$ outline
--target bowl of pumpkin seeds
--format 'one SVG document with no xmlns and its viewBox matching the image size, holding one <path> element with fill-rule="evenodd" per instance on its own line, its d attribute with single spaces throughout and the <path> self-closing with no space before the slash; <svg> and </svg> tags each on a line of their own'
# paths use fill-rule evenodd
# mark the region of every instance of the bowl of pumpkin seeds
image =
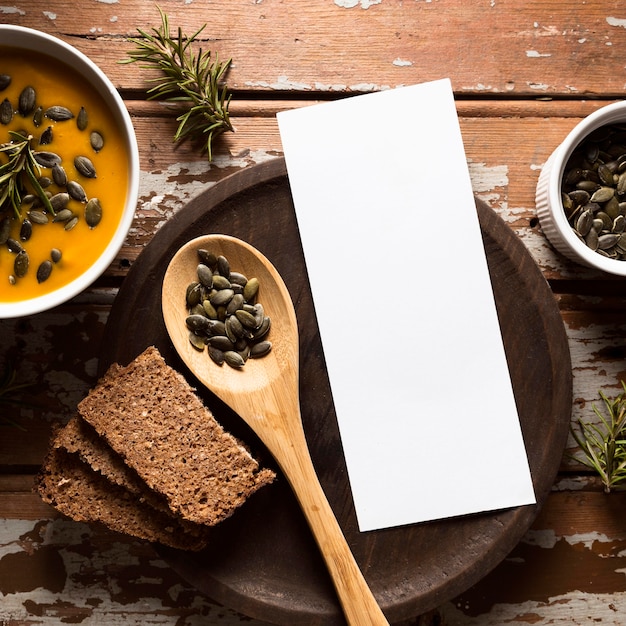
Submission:
<svg viewBox="0 0 626 626">
<path fill-rule="evenodd" d="M 0 25 L 0 318 L 13 318 L 38 313 L 62 304 L 84 291 L 111 266 L 124 243 L 134 217 L 138 197 L 139 163 L 137 141 L 128 110 L 115 87 L 98 66 L 82 52 L 60 39 L 36 30 L 12 25 Z"/>
<path fill-rule="evenodd" d="M 579 122 L 553 152 L 542 169 L 536 188 L 536 201 L 537 213 L 543 232 L 554 247 L 566 257 L 582 265 L 616 275 L 626 276 L 626 102 L 618 102 L 600 108 Z"/>
</svg>

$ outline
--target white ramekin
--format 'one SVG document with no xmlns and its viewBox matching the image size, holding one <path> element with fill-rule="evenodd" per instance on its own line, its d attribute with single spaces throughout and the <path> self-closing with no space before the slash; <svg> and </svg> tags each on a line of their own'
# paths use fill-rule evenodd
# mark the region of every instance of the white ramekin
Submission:
<svg viewBox="0 0 626 626">
<path fill-rule="evenodd" d="M 601 108 L 588 116 L 575 126 L 547 160 L 541 171 L 536 188 L 536 203 L 537 213 L 543 232 L 554 247 L 567 258 L 583 265 L 617 275 L 626 276 L 626 261 L 604 257 L 588 247 L 576 235 L 569 224 L 562 205 L 561 194 L 561 183 L 565 167 L 573 152 L 586 136 L 599 127 L 616 123 L 626 123 L 626 102 L 617 102 Z"/>
</svg>

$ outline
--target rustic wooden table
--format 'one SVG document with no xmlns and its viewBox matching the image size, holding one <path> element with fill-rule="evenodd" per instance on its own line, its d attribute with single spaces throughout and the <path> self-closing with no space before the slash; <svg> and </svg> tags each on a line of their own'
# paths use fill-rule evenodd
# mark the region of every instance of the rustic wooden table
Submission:
<svg viewBox="0 0 626 626">
<path fill-rule="evenodd" d="M 200 594 L 173 571 L 149 545 L 60 518 L 31 492 L 33 477 L 42 461 L 53 423 L 66 421 L 95 381 L 103 333 L 110 308 L 129 268 L 157 230 L 193 197 L 237 170 L 281 156 L 275 112 L 326 100 L 445 77 L 452 79 L 474 190 L 506 223 L 525 245 L 550 284 L 567 330 L 573 370 L 572 420 L 590 419 L 600 389 L 615 396 L 625 375 L 626 294 L 623 281 L 573 265 L 551 249 L 536 220 L 534 193 L 539 171 L 550 153 L 583 116 L 622 96 L 626 78 L 626 9 L 615 0 L 557 3 L 546 0 L 404 0 L 216 0 L 212 2 L 161 2 L 172 24 L 190 33 L 206 22 L 206 46 L 233 62 L 227 81 L 234 93 L 231 108 L 235 130 L 219 141 L 211 164 L 189 144 L 172 145 L 176 115 L 166 106 L 146 100 L 145 76 L 137 65 L 119 65 L 131 47 L 126 38 L 160 23 L 156 5 L 137 0 L 76 3 L 65 0 L 18 0 L 0 7 L 0 22 L 36 28 L 61 38 L 90 56 L 107 73 L 126 101 L 138 135 L 142 175 L 135 221 L 121 252 L 102 279 L 74 300 L 51 311 L 22 319 L 0 320 L 0 364 L 16 366 L 16 383 L 29 386 L 0 398 L 19 402 L 0 404 L 0 623 L 4 626 L 71 623 L 211 625 L 258 624 Z M 568 624 L 619 624 L 626 607 L 626 502 L 621 494 L 604 495 L 595 477 L 565 454 L 554 487 L 536 521 L 510 555 L 482 580 L 458 597 L 405 624 L 435 625 Z M 372 121 L 372 142 L 378 133 L 395 133 L 392 114 Z M 575 451 L 572 438 L 566 452 Z"/>
</svg>

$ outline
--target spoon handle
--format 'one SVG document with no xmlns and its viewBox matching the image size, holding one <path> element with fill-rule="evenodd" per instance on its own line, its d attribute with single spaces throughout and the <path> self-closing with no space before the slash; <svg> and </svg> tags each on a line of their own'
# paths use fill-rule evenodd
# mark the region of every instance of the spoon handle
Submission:
<svg viewBox="0 0 626 626">
<path fill-rule="evenodd" d="M 275 457 L 292 488 L 299 502 L 322 554 L 332 579 L 347 622 L 351 626 L 381 626 L 389 624 L 373 595 L 349 547 L 341 529 L 324 493 L 312 463 L 303 430 L 293 426 L 287 436 L 287 440 L 275 442 L 278 448 L 274 450 Z"/>
</svg>

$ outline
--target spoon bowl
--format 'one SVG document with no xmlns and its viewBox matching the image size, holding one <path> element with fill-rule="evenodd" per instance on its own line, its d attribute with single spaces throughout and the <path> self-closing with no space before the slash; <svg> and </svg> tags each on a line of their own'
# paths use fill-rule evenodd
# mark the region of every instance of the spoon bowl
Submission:
<svg viewBox="0 0 626 626">
<path fill-rule="evenodd" d="M 221 235 L 208 235 L 194 239 L 180 249 L 173 258 L 164 277 L 162 298 L 164 318 L 168 333 L 178 353 L 189 368 L 200 381 L 230 405 L 233 399 L 266 387 L 287 372 L 298 372 L 298 333 L 296 315 L 286 286 L 275 268 L 266 259 L 260 263 L 260 253 L 247 243 L 233 237 Z M 197 281 L 198 250 L 205 249 L 227 258 L 233 269 L 251 278 L 258 278 L 260 285 L 260 301 L 272 322 L 271 338 L 272 351 L 261 359 L 250 359 L 242 371 L 226 366 L 220 367 L 212 362 L 205 351 L 200 352 L 190 344 L 185 319 L 189 314 L 185 304 L 185 289 L 193 281 Z"/>
<path fill-rule="evenodd" d="M 165 273 L 162 290 L 162 311 L 167 331 L 179 356 L 198 380 L 230 407 L 250 426 L 274 457 L 294 491 L 326 563 L 348 624 L 362 626 L 380 626 L 388 624 L 352 554 L 319 482 L 309 454 L 300 414 L 298 383 L 299 369 L 297 320 L 290 294 L 280 275 L 267 258 L 249 244 L 228 235 L 208 235 L 194 239 L 181 248 L 172 259 Z M 271 320 L 272 326 L 268 337 L 272 344 L 271 352 L 260 359 L 250 359 L 241 370 L 215 364 L 205 352 L 200 352 L 190 344 L 185 320 L 188 314 L 185 298 L 187 285 L 197 279 L 198 251 L 203 248 L 228 259 L 233 270 L 259 280 L 259 299 Z"/>
</svg>

